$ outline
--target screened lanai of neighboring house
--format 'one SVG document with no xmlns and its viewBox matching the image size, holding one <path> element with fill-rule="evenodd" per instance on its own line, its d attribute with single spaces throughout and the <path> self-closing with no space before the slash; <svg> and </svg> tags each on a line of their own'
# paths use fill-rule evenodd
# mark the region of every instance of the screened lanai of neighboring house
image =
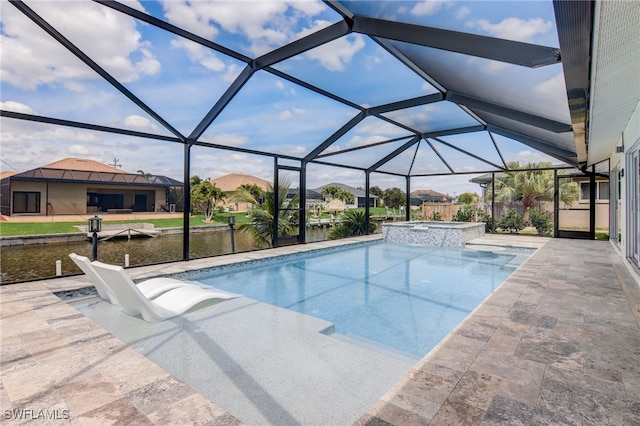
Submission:
<svg viewBox="0 0 640 426">
<path fill-rule="evenodd" d="M 391 181 L 407 191 L 433 179 L 469 179 L 474 175 L 506 172 L 511 165 L 544 162 L 593 174 L 592 165 L 601 160 L 590 149 L 587 117 L 594 101 L 589 86 L 595 3 L 570 1 L 353 1 L 265 2 L 99 1 L 9 1 L 2 6 L 2 137 L 3 165 L 25 170 L 42 162 L 39 157 L 70 152 L 96 158 L 123 157 L 140 168 L 153 168 L 154 174 L 176 177 L 185 183 L 185 206 L 189 203 L 189 182 L 192 175 L 217 177 L 230 172 L 248 172 L 273 178 L 275 190 L 283 176 L 303 189 L 317 187 L 325 177 L 355 180 L 367 193 L 372 185 Z M 300 215 L 300 235 L 303 242 L 305 214 Z M 184 256 L 188 257 L 188 235 L 186 231 Z"/>
</svg>

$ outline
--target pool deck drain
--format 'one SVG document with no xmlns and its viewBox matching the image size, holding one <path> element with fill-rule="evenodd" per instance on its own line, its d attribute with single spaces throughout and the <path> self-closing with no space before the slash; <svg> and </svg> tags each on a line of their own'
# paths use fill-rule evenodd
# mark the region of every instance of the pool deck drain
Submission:
<svg viewBox="0 0 640 426">
<path fill-rule="evenodd" d="M 536 240 L 545 244 L 435 349 L 412 367 L 404 377 L 380 396 L 365 413 L 354 413 L 356 424 L 484 424 L 640 424 L 640 316 L 640 286 L 608 242 L 579 240 Z M 61 417 L 67 424 L 124 423 L 147 424 L 242 424 L 240 420 L 139 353 L 149 347 L 126 344 L 52 293 L 87 286 L 87 278 L 80 276 L 1 286 L 0 291 L 1 321 L 1 371 L 0 404 L 9 423 L 21 423 L 16 417 L 41 413 Z M 128 270 L 135 278 L 174 273 L 231 261 L 229 256 Z M 341 243 L 327 242 L 234 255 L 238 260 Z M 206 328 L 190 330 L 195 337 L 206 334 Z M 253 377 L 247 376 L 247 392 L 251 391 Z M 508 247 L 519 236 L 501 242 Z M 330 419 L 317 418 L 318 423 L 331 423 Z M 277 401 L 283 410 L 287 401 Z M 488 240 L 482 244 L 496 244 Z"/>
</svg>

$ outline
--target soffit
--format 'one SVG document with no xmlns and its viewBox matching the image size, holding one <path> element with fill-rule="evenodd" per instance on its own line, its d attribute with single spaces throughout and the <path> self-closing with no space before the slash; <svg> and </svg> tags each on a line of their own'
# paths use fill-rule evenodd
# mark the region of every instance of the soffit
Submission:
<svg viewBox="0 0 640 426">
<path fill-rule="evenodd" d="M 591 101 L 589 125 L 589 142 L 588 163 L 593 164 L 608 158 L 614 150 L 630 118 L 640 102 L 640 4 L 635 1 L 601 1 L 596 4 L 591 83 Z"/>
</svg>

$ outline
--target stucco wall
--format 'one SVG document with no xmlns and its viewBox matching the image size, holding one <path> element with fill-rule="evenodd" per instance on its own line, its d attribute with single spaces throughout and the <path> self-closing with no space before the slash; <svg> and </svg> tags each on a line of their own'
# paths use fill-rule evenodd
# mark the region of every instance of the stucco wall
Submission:
<svg viewBox="0 0 640 426">
<path fill-rule="evenodd" d="M 588 229 L 589 225 L 589 210 L 560 210 L 559 215 L 560 229 L 565 229 L 584 228 Z M 596 201 L 596 226 L 597 230 L 605 229 L 609 228 L 609 202 Z M 589 203 L 574 203 L 573 208 L 589 208 Z"/>
<path fill-rule="evenodd" d="M 11 192 L 40 192 L 40 215 L 62 215 L 94 213 L 87 211 L 87 192 L 96 192 L 104 194 L 124 194 L 124 208 L 128 208 L 135 203 L 135 194 L 148 194 L 148 205 L 149 211 L 161 211 L 160 206 L 166 205 L 166 189 L 161 187 L 155 188 L 151 187 L 131 186 L 93 185 L 80 184 L 13 181 L 11 185 Z"/>
<path fill-rule="evenodd" d="M 68 214 L 85 214 L 87 211 L 86 185 L 58 183 L 50 183 L 48 196 L 49 208 L 49 215 Z M 45 200 L 46 194 L 43 194 L 42 199 Z"/>
<path fill-rule="evenodd" d="M 609 158 L 611 170 L 618 169 L 626 169 L 625 155 L 640 139 L 640 101 L 636 106 L 635 110 L 623 132 L 613 148 Z M 629 224 L 632 219 L 627 216 L 627 201 L 629 197 L 626 179 L 621 179 L 621 200 L 618 210 L 620 243 L 617 247 L 621 250 L 622 257 L 625 259 L 631 256 L 628 250 L 628 244 L 627 244 Z M 615 146 L 624 146 L 624 153 L 617 153 Z"/>
</svg>

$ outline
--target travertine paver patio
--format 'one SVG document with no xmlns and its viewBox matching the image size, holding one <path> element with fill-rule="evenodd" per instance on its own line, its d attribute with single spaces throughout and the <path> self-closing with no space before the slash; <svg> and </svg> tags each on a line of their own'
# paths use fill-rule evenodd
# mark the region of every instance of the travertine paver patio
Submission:
<svg viewBox="0 0 640 426">
<path fill-rule="evenodd" d="M 551 240 L 514 274 L 448 338 L 415 366 L 404 379 L 382 397 L 357 423 L 361 425 L 463 424 L 470 425 L 514 424 L 533 425 L 640 425 L 640 293 L 638 285 L 607 242 L 567 240 Z"/>
<path fill-rule="evenodd" d="M 417 364 L 364 415 L 356 424 L 585 424 L 640 424 L 640 291 L 637 283 L 607 241 L 550 240 L 444 341 Z M 51 292 L 87 286 L 87 279 L 83 276 L 4 286 L 0 287 L 1 321 L 0 399 L 3 423 L 22 423 L 14 417 L 57 416 L 49 424 L 240 424 L 239 420 L 224 411 L 60 300 Z M 161 273 L 170 273 L 256 256 L 267 256 L 266 251 L 128 270 L 136 278 Z M 272 254 L 316 248 L 317 244 L 277 249 Z M 484 244 L 505 244 L 487 239 Z"/>
</svg>

